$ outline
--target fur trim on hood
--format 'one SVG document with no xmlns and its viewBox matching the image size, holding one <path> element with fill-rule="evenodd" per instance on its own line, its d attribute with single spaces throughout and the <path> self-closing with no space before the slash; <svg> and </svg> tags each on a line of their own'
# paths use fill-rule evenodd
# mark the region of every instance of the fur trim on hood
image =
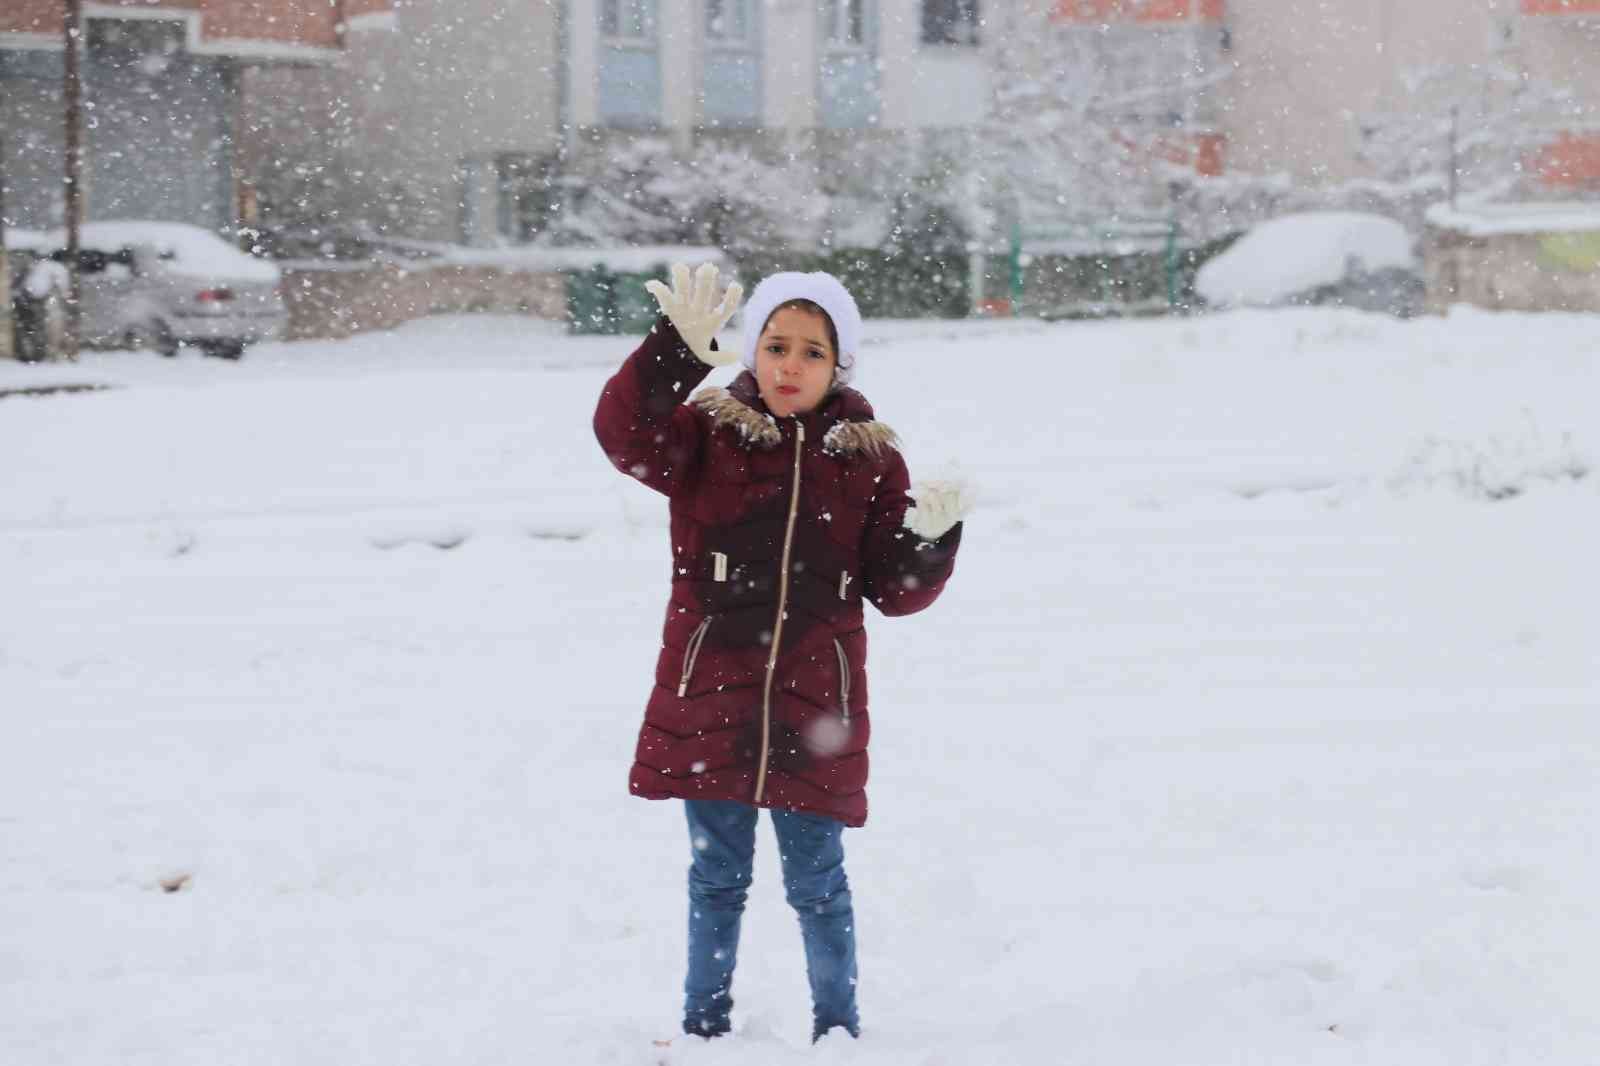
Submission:
<svg viewBox="0 0 1600 1066">
<path fill-rule="evenodd" d="M 755 409 L 727 389 L 713 387 L 701 390 L 692 397 L 692 405 L 709 416 L 715 428 L 734 428 L 744 445 L 766 448 L 776 447 L 782 440 L 781 432 L 773 415 Z M 837 421 L 823 434 L 822 447 L 826 454 L 844 458 L 860 454 L 876 459 L 899 447 L 898 437 L 888 425 L 871 419 L 859 421 Z"/>
</svg>

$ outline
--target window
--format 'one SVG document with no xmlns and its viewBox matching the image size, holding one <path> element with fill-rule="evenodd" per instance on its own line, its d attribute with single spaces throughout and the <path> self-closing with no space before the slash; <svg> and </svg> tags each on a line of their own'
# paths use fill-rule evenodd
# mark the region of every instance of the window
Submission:
<svg viewBox="0 0 1600 1066">
<path fill-rule="evenodd" d="M 653 40 L 656 34 L 654 0 L 600 0 L 600 26 L 602 35 L 608 38 L 630 40 Z"/>
<path fill-rule="evenodd" d="M 978 0 L 922 0 L 922 43 L 928 45 L 977 45 L 980 22 L 978 12 Z"/>
<path fill-rule="evenodd" d="M 711 42 L 725 44 L 743 44 L 749 41 L 751 34 L 749 0 L 706 0 L 706 36 Z"/>
<path fill-rule="evenodd" d="M 825 7 L 825 33 L 829 46 L 835 48 L 859 48 L 865 46 L 865 0 L 823 0 Z"/>
<path fill-rule="evenodd" d="M 497 207 L 496 229 L 499 235 L 517 242 L 528 242 L 547 228 L 557 208 L 554 158 L 547 156 L 536 156 L 525 153 L 502 153 L 495 158 L 497 177 Z"/>
</svg>

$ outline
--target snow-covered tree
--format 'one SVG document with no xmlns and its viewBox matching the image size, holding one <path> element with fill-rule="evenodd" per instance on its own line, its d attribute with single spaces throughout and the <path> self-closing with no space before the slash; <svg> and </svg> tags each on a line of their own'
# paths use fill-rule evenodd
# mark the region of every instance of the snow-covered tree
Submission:
<svg viewBox="0 0 1600 1066">
<path fill-rule="evenodd" d="M 980 132 L 979 159 L 996 215 L 1029 229 L 1106 222 L 1129 216 L 1165 215 L 1170 208 L 1169 162 L 1193 172 L 1191 153 L 1203 126 L 1208 93 L 1224 72 L 1197 29 L 1185 23 L 1168 29 L 1139 24 L 1065 21 L 1007 34 L 995 47 L 993 107 Z"/>
<path fill-rule="evenodd" d="M 1429 65 L 1403 74 L 1401 100 L 1361 118 L 1362 159 L 1372 167 L 1384 193 L 1398 199 L 1438 200 L 1454 192 L 1465 199 L 1494 200 L 1526 192 L 1527 161 L 1552 138 L 1552 132 L 1585 120 L 1581 103 L 1569 91 L 1531 74 L 1504 55 L 1484 65 Z"/>
<path fill-rule="evenodd" d="M 785 151 L 779 146 L 776 159 L 763 158 L 746 146 L 738 146 L 703 140 L 685 163 L 689 184 L 699 191 L 693 240 L 721 247 L 740 258 L 763 254 L 781 259 L 791 254 L 812 252 L 817 245 L 820 227 L 828 211 L 828 199 L 822 191 L 814 161 L 799 151 Z"/>
<path fill-rule="evenodd" d="M 809 252 L 815 247 L 819 226 L 828 209 L 814 167 L 801 152 L 767 159 L 752 146 L 705 139 L 687 153 L 679 153 L 666 138 L 622 138 L 585 146 L 573 155 L 563 179 L 564 201 L 545 239 L 556 244 L 602 245 L 607 244 L 692 243 L 720 246 L 737 257 L 760 253 L 778 255 L 788 250 Z"/>
</svg>

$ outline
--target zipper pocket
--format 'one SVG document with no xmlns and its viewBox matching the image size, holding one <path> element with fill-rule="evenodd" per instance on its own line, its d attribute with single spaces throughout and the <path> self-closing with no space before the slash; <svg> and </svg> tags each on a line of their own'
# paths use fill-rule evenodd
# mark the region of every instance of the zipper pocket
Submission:
<svg viewBox="0 0 1600 1066">
<path fill-rule="evenodd" d="M 684 697 L 691 679 L 698 656 L 706 634 L 713 619 L 708 615 L 699 625 L 693 633 L 686 646 L 677 694 L 680 697 Z"/>
<path fill-rule="evenodd" d="M 849 661 L 841 642 L 835 637 L 834 643 L 838 659 L 840 671 L 840 691 L 843 723 L 849 724 L 850 714 L 849 700 L 851 672 Z"/>
</svg>

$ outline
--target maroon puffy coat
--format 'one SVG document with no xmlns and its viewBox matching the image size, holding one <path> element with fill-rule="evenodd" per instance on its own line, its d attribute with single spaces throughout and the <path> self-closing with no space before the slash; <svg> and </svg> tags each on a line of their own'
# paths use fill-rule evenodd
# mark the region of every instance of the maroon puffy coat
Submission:
<svg viewBox="0 0 1600 1066">
<path fill-rule="evenodd" d="M 869 600 L 885 615 L 911 614 L 934 602 L 952 571 L 962 527 L 931 543 L 902 528 L 910 481 L 893 434 L 854 389 L 836 390 L 811 414 L 778 420 L 769 414 L 748 371 L 726 389 L 707 389 L 683 402 L 708 373 L 664 316 L 604 388 L 593 423 L 599 441 L 617 468 L 669 497 L 673 570 L 663 641 L 630 776 L 630 790 L 641 797 L 736 800 L 827 815 L 857 827 L 866 820 L 869 733 L 863 600 Z"/>
</svg>

